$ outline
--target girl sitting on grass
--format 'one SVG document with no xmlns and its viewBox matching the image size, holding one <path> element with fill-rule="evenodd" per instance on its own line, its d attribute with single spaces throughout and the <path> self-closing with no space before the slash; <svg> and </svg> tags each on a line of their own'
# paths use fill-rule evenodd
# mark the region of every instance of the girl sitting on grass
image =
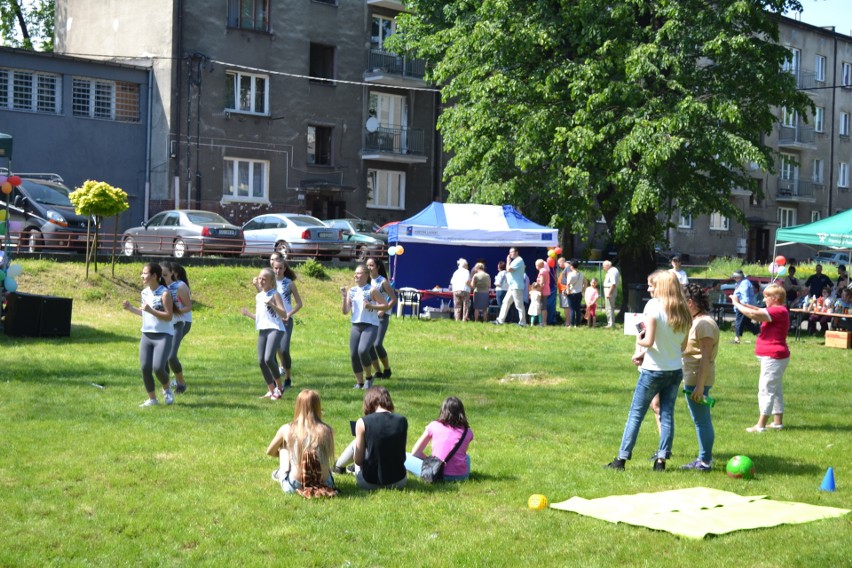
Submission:
<svg viewBox="0 0 852 568">
<path fill-rule="evenodd" d="M 452 396 L 444 400 L 438 419 L 429 423 L 424 432 L 414 445 L 411 452 L 406 454 L 405 468 L 409 471 L 420 478 L 423 460 L 427 457 L 424 450 L 431 440 L 432 446 L 432 455 L 439 457 L 446 462 L 444 469 L 444 481 L 463 481 L 469 479 L 471 470 L 470 463 L 470 457 L 467 453 L 467 449 L 474 436 L 469 427 L 462 401 L 456 397 Z M 463 437 L 461 443 L 456 451 L 447 462 L 446 457 Z"/>
</svg>

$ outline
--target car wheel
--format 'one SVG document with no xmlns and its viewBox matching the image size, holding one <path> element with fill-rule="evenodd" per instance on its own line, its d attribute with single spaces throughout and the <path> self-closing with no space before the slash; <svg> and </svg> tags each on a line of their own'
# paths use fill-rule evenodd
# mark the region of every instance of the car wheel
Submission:
<svg viewBox="0 0 852 568">
<path fill-rule="evenodd" d="M 136 246 L 134 241 L 132 237 L 125 237 L 123 244 L 123 254 L 128 257 L 133 257 L 136 253 Z"/>
<path fill-rule="evenodd" d="M 173 257 L 180 259 L 187 257 L 188 255 L 187 247 L 185 241 L 179 238 L 174 241 L 173 246 Z"/>
<path fill-rule="evenodd" d="M 26 230 L 20 235 L 19 246 L 19 250 L 23 250 L 30 253 L 35 253 L 40 251 L 43 245 L 42 234 L 36 230 Z"/>
<path fill-rule="evenodd" d="M 368 248 L 363 245 L 357 247 L 355 253 L 355 257 L 357 262 L 363 262 L 367 260 L 368 254 Z"/>
<path fill-rule="evenodd" d="M 284 261 L 288 259 L 290 251 L 289 247 L 287 243 L 283 241 L 278 241 L 275 246 L 275 251 L 279 253 L 283 257 Z"/>
</svg>

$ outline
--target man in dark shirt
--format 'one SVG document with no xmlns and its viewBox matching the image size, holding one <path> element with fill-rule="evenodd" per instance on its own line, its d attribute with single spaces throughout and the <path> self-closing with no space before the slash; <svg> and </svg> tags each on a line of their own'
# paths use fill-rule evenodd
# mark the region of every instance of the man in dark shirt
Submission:
<svg viewBox="0 0 852 568">
<path fill-rule="evenodd" d="M 818 297 L 822 295 L 822 291 L 826 286 L 830 287 L 832 286 L 832 282 L 826 275 L 822 273 L 822 265 L 818 264 L 815 267 L 815 274 L 811 275 L 805 282 L 805 286 L 809 287 L 809 295 Z"/>
</svg>

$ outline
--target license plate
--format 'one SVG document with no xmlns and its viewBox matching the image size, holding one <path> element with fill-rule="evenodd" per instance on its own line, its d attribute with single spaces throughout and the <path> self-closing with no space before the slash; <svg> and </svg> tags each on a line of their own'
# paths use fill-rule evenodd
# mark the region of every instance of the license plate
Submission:
<svg viewBox="0 0 852 568">
<path fill-rule="evenodd" d="M 237 234 L 235 230 L 227 229 L 220 229 L 218 232 L 219 235 L 224 236 L 234 236 Z"/>
<path fill-rule="evenodd" d="M 323 239 L 332 239 L 334 235 L 330 232 L 326 231 L 320 231 L 322 232 L 318 232 L 318 238 Z"/>
</svg>

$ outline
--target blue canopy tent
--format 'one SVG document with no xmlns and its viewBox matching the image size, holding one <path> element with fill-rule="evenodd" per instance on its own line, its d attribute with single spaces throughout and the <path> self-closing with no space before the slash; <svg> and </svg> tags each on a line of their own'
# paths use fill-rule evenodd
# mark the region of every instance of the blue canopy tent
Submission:
<svg viewBox="0 0 852 568">
<path fill-rule="evenodd" d="M 457 269 L 456 261 L 460 258 L 468 259 L 471 270 L 476 262 L 482 260 L 492 277 L 497 273 L 497 262 L 505 261 L 509 247 L 517 247 L 525 262 L 527 272 L 534 281 L 536 274 L 534 263 L 537 258 L 546 259 L 547 249 L 558 246 L 558 231 L 530 221 L 511 205 L 498 206 L 474 204 L 447 204 L 434 202 L 422 211 L 390 228 L 389 233 L 389 245 L 402 245 L 405 252 L 390 259 L 390 272 L 395 288 L 410 287 L 420 289 L 430 289 L 437 286 L 447 288 L 453 272 Z"/>
</svg>

